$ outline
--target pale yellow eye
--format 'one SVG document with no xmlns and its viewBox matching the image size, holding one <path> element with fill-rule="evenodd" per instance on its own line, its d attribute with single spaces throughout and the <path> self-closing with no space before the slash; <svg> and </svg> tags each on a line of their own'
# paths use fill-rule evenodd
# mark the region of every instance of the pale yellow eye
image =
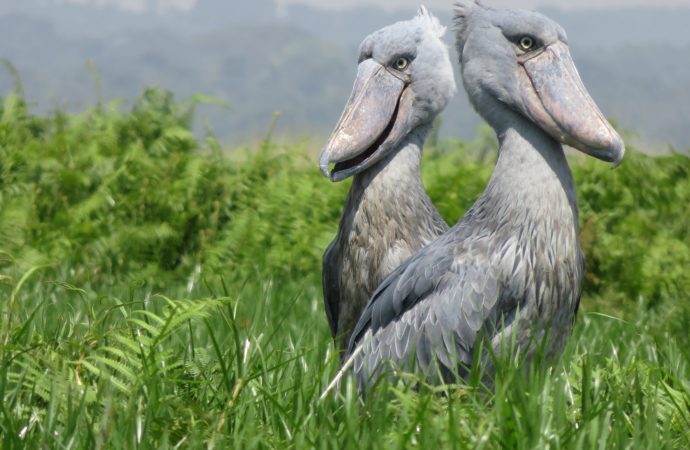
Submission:
<svg viewBox="0 0 690 450">
<path fill-rule="evenodd" d="M 528 36 L 525 36 L 520 39 L 520 45 L 523 50 L 530 50 L 534 45 L 534 39 Z"/>
<path fill-rule="evenodd" d="M 408 67 L 409 63 L 409 59 L 402 57 L 400 57 L 395 61 L 394 66 L 397 70 L 404 70 Z"/>
</svg>

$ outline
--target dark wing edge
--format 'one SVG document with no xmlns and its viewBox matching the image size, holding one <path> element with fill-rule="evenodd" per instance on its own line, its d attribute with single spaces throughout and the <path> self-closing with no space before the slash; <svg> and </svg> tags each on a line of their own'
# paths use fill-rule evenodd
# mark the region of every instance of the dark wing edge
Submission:
<svg viewBox="0 0 690 450">
<path fill-rule="evenodd" d="M 338 324 L 338 316 L 340 301 L 340 292 L 337 267 L 336 263 L 337 257 L 335 250 L 335 239 L 329 246 L 323 255 L 322 266 L 322 286 L 324 302 L 324 308 L 328 321 L 332 337 L 336 338 L 338 332 L 337 328 Z"/>
</svg>

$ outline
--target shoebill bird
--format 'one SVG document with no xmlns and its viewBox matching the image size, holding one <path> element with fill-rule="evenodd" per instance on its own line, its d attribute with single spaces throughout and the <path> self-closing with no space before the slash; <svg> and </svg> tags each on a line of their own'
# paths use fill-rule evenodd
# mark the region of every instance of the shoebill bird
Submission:
<svg viewBox="0 0 690 450">
<path fill-rule="evenodd" d="M 412 20 L 395 23 L 371 34 L 361 43 L 356 81 L 341 117 L 320 156 L 320 166 L 323 174 L 335 182 L 354 176 L 337 234 L 323 256 L 323 289 L 326 313 L 337 348 L 345 351 L 352 330 L 371 295 L 386 276 L 408 258 L 448 229 L 425 191 L 420 174 L 420 160 L 424 141 L 436 117 L 444 108 L 456 89 L 452 66 L 447 48 L 442 39 L 445 29 L 438 20 L 422 8 Z"/>
<path fill-rule="evenodd" d="M 457 46 L 464 86 L 476 111 L 495 129 L 500 145 L 496 167 L 483 194 L 454 227 L 398 267 L 378 288 L 359 319 L 352 336 L 343 372 L 351 369 L 361 388 L 369 385 L 389 362 L 401 370 L 414 370 L 433 384 L 464 377 L 475 360 L 487 376 L 493 371 L 489 349 L 498 354 L 512 342 L 529 359 L 539 344 L 549 357 L 559 355 L 570 333 L 580 298 L 584 261 L 578 238 L 578 210 L 574 181 L 563 151 L 563 143 L 617 167 L 624 155 L 624 142 L 602 114 L 583 85 L 570 55 L 566 34 L 558 24 L 540 14 L 525 11 L 491 9 L 471 0 L 456 3 Z M 474 353 L 480 347 L 485 349 L 478 356 Z"/>
</svg>

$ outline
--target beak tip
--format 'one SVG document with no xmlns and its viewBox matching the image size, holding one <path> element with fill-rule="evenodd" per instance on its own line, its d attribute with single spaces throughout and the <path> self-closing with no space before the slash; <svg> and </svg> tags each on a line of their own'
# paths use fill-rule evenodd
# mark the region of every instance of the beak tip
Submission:
<svg viewBox="0 0 690 450">
<path fill-rule="evenodd" d="M 326 151 L 322 151 L 322 154 L 320 158 L 319 164 L 319 168 L 322 174 L 327 178 L 331 180 L 332 180 L 331 174 L 329 172 L 329 159 L 328 154 Z"/>
<path fill-rule="evenodd" d="M 320 165 L 320 170 L 323 175 L 327 178 L 332 180 L 332 178 L 330 174 L 328 168 L 329 170 L 328 165 Z"/>
<path fill-rule="evenodd" d="M 620 166 L 624 158 L 625 152 L 626 151 L 624 142 L 620 137 L 615 145 L 612 153 L 614 155 L 612 163 L 611 170 L 615 169 Z"/>
</svg>

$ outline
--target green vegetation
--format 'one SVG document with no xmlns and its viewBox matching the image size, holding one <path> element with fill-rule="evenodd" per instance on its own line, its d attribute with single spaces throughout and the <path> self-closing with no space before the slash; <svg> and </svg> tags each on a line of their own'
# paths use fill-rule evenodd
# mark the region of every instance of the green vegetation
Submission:
<svg viewBox="0 0 690 450">
<path fill-rule="evenodd" d="M 55 113 L 47 117 L 31 115 L 21 95 L 9 94 L 0 101 L 0 444 L 1 448 L 440 448 L 688 448 L 690 444 L 690 159 L 677 155 L 651 159 L 631 150 L 622 167 L 611 172 L 605 164 L 576 155 L 571 159 L 580 195 L 583 246 L 588 256 L 586 292 L 574 335 L 562 359 L 552 367 L 545 365 L 527 377 L 508 360 L 498 376 L 494 394 L 473 383 L 455 387 L 411 389 L 413 382 L 383 383 L 362 402 L 349 385 L 322 400 L 318 399 L 337 369 L 320 299 L 320 257 L 336 228 L 348 184 L 330 184 L 317 171 L 312 150 L 299 145 L 279 146 L 267 140 L 257 149 L 233 149 L 227 157 L 212 136 L 198 142 L 189 130 L 195 102 L 176 103 L 168 93 L 148 89 L 129 113 L 121 113 L 116 105 L 100 105 L 78 116 Z M 442 142 L 425 153 L 424 176 L 430 193 L 447 220 L 455 221 L 483 189 L 491 170 L 485 139 L 470 143 Z"/>
</svg>

